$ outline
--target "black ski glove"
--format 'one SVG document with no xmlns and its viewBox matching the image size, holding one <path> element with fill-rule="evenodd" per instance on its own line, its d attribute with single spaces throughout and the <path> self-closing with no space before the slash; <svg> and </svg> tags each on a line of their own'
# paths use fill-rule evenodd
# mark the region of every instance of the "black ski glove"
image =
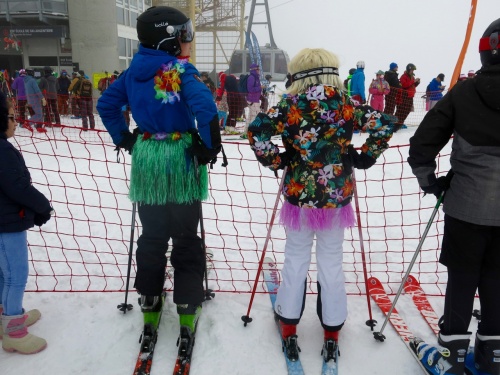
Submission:
<svg viewBox="0 0 500 375">
<path fill-rule="evenodd" d="M 37 226 L 41 226 L 43 225 L 50 220 L 51 216 L 53 213 L 54 212 L 52 208 L 50 208 L 50 210 L 46 212 L 42 213 L 35 213 L 34 220 L 34 224 Z"/>
<path fill-rule="evenodd" d="M 434 174 L 428 177 L 428 179 L 431 183 L 430 185 L 423 187 L 421 185 L 421 189 L 425 192 L 424 196 L 427 194 L 434 194 L 438 200 L 440 198 L 441 194 L 449 189 L 451 182 L 452 177 L 453 178 L 454 174 L 453 170 L 450 169 L 446 176 L 442 176 L 438 178 Z M 444 202 L 444 197 L 443 200 Z"/>
<path fill-rule="evenodd" d="M 210 163 L 213 164 L 216 162 L 218 153 L 221 151 L 222 147 L 219 142 L 218 147 L 212 148 L 208 148 L 203 141 L 197 130 L 193 128 L 189 131 L 192 136 L 192 151 L 193 155 L 197 158 L 199 165 L 205 165 Z"/>
<path fill-rule="evenodd" d="M 367 155 L 365 152 L 358 153 L 351 144 L 348 147 L 348 152 L 349 156 L 352 161 L 352 166 L 358 169 L 368 169 L 373 166 L 376 162 L 376 159 Z"/>
<path fill-rule="evenodd" d="M 122 131 L 121 133 L 123 137 L 122 136 L 122 141 L 119 143 L 115 149 L 117 151 L 121 148 L 125 150 L 130 154 L 132 154 L 132 151 L 135 144 L 137 140 L 137 138 L 139 134 L 138 128 L 136 128 L 132 134 L 130 131 Z"/>
</svg>

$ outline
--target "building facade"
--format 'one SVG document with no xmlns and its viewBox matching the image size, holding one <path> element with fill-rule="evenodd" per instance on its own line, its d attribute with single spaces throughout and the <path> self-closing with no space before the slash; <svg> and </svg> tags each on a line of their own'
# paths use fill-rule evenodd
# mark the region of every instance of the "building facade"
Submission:
<svg viewBox="0 0 500 375">
<path fill-rule="evenodd" d="M 2 33 L 2 46 L 0 50 L 0 70 L 7 69 L 11 77 L 18 69 L 30 67 L 37 69 L 50 65 L 57 73 L 61 70 L 83 70 L 90 78 L 95 73 L 119 71 L 127 68 L 138 46 L 136 30 L 136 18 L 146 9 L 151 6 L 152 0 L 34 0 L 30 1 L 2 0 L 0 4 L 0 29 Z"/>
</svg>

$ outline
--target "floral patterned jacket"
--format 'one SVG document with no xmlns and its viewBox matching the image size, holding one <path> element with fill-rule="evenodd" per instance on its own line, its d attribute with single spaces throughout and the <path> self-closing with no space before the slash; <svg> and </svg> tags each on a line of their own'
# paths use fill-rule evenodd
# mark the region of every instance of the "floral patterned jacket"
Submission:
<svg viewBox="0 0 500 375">
<path fill-rule="evenodd" d="M 283 191 L 287 203 L 303 208 L 324 209 L 340 208 L 349 204 L 353 195 L 352 162 L 347 152 L 352 138 L 354 125 L 370 135 L 360 150 L 376 160 L 387 147 L 393 132 L 393 117 L 376 111 L 368 105 L 354 106 L 347 94 L 338 88 L 326 85 L 312 85 L 305 93 L 293 96 L 284 96 L 276 106 L 268 110 L 267 114 L 260 113 L 248 128 L 248 140 L 259 162 L 273 170 L 278 170 L 288 158 L 288 164 Z M 280 135 L 286 150 L 286 159 L 281 155 L 278 146 L 271 141 L 271 136 Z"/>
</svg>

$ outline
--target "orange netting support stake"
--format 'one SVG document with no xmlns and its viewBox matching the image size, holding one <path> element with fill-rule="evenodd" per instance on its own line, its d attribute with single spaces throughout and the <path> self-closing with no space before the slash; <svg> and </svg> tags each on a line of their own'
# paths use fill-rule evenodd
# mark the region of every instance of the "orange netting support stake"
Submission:
<svg viewBox="0 0 500 375">
<path fill-rule="evenodd" d="M 462 67 L 466 52 L 467 51 L 474 22 L 477 5 L 477 0 L 471 0 L 471 5 L 469 18 L 467 28 L 465 39 L 462 48 L 456 65 L 451 80 L 449 90 L 455 85 L 458 80 Z"/>
</svg>

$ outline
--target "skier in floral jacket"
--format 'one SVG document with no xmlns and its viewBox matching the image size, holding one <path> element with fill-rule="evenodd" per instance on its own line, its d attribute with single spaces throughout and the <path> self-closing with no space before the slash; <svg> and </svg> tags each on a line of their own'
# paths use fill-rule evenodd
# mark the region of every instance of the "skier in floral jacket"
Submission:
<svg viewBox="0 0 500 375">
<path fill-rule="evenodd" d="M 375 111 L 367 105 L 355 106 L 345 91 L 338 75 L 338 57 L 323 49 L 303 49 L 291 62 L 289 68 L 292 78 L 292 84 L 279 103 L 265 114 L 261 112 L 249 127 L 248 134 L 250 145 L 260 163 L 274 170 L 287 168 L 283 188 L 284 202 L 279 218 L 287 231 L 284 266 L 282 272 L 282 282 L 277 295 L 275 311 L 289 353 L 296 353 L 296 326 L 300 320 L 305 300 L 305 282 L 311 258 L 311 250 L 315 234 L 317 239 L 316 251 L 318 270 L 318 315 L 324 329 L 325 348 L 326 356 L 334 354 L 338 339 L 338 334 L 347 316 L 347 302 L 342 264 L 342 247 L 345 228 L 352 226 L 355 222 L 351 201 L 353 192 L 352 168 L 366 169 L 375 164 L 376 160 L 388 146 L 388 142 L 392 136 L 395 118 Z M 370 134 L 358 153 L 350 144 L 355 124 Z M 280 134 L 286 151 L 282 152 L 270 139 Z"/>
</svg>

